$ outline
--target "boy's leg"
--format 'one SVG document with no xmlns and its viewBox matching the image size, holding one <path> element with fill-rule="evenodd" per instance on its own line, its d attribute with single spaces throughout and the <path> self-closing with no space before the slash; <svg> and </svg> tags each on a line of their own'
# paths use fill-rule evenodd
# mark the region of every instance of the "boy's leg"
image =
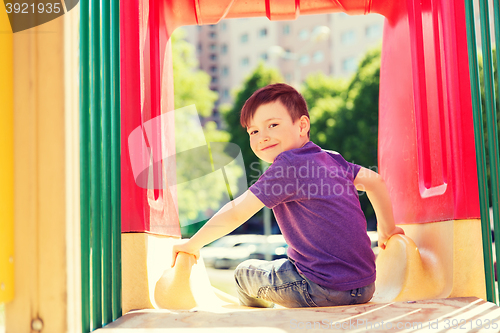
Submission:
<svg viewBox="0 0 500 333">
<path fill-rule="evenodd" d="M 287 307 L 312 307 L 316 306 L 311 297 L 308 291 L 308 283 L 304 277 L 300 275 L 296 269 L 294 264 L 287 259 L 274 260 L 276 261 L 252 260 L 248 260 L 240 264 L 235 270 L 236 287 L 240 301 L 243 305 L 257 307 L 272 307 L 274 303 Z"/>
<path fill-rule="evenodd" d="M 339 291 L 325 288 L 308 280 L 310 288 L 310 293 L 313 300 L 318 306 L 333 306 L 348 305 L 361 304 L 366 303 L 370 301 L 374 293 L 376 284 L 372 283 L 364 287 L 351 290 L 343 291 Z"/>
<path fill-rule="evenodd" d="M 252 267 L 257 265 L 252 260 L 248 260 L 238 265 L 234 272 L 236 288 L 240 304 L 247 306 L 269 308 L 274 306 L 274 303 L 265 300 L 257 296 L 260 286 L 267 283 L 267 275 L 270 273 L 263 269 L 261 271 Z"/>
<path fill-rule="evenodd" d="M 236 268 L 235 273 L 236 287 L 241 304 L 248 306 L 259 307 L 272 307 L 274 303 L 287 307 L 305 307 L 351 305 L 369 302 L 373 295 L 375 290 L 374 283 L 361 288 L 345 291 L 339 291 L 325 288 L 311 281 L 299 273 L 293 263 L 288 259 L 274 260 L 276 261 L 252 260 L 248 260 L 242 263 Z"/>
</svg>

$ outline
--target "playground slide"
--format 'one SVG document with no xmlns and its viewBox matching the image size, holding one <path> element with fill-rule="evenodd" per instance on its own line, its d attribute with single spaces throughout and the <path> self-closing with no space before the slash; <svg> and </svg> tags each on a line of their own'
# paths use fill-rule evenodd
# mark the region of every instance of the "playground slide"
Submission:
<svg viewBox="0 0 500 333">
<path fill-rule="evenodd" d="M 407 235 L 396 235 L 389 240 L 385 250 L 380 250 L 377 259 L 377 272 L 376 291 L 371 303 L 384 303 L 396 301 L 410 301 L 443 298 L 469 295 L 484 296 L 483 270 L 470 270 L 467 263 L 482 259 L 480 249 L 473 250 L 457 238 L 442 238 L 442 234 L 462 234 L 461 229 L 468 229 L 468 235 L 474 238 L 481 230 L 465 220 L 455 224 L 451 222 L 427 224 L 423 227 L 415 226 L 403 226 Z M 134 309 L 152 309 L 185 310 L 200 308 L 241 308 L 235 298 L 213 288 L 210 284 L 202 256 L 196 264 L 193 256 L 180 252 L 175 266 L 171 268 L 171 254 L 172 246 L 181 240 L 169 237 L 143 234 L 139 242 L 137 235 L 123 234 L 122 239 L 124 245 L 123 258 L 125 263 L 130 263 L 123 266 L 124 312 Z M 145 259 L 140 254 L 144 252 L 148 253 Z M 143 247 L 146 251 L 136 251 Z M 452 253 L 454 248 L 459 255 Z"/>
<path fill-rule="evenodd" d="M 431 297 L 472 296 L 484 297 L 483 270 L 480 248 L 481 240 L 476 175 L 471 115 L 469 79 L 467 69 L 467 50 L 463 20 L 465 7 L 462 2 L 435 1 L 431 2 L 409 1 L 303 1 L 292 3 L 267 1 L 251 3 L 240 1 L 218 1 L 216 6 L 211 2 L 199 0 L 192 4 L 181 1 L 152 1 L 126 2 L 121 8 L 121 45 L 122 147 L 126 147 L 129 135 L 152 119 L 173 111 L 172 69 L 169 36 L 179 25 L 214 24 L 224 18 L 266 16 L 272 20 L 295 19 L 298 15 L 340 11 L 352 14 L 378 13 L 386 17 L 381 69 L 379 131 L 379 170 L 389 187 L 397 224 L 405 228 L 406 236 L 393 239 L 385 252 L 381 251 L 378 263 L 378 296 L 385 300 L 423 299 Z M 177 194 L 167 188 L 155 189 L 155 203 L 150 205 L 146 190 L 134 184 L 129 152 L 125 148 L 122 152 L 122 226 L 124 251 L 135 252 L 141 265 L 152 254 L 147 245 L 151 232 L 167 237 L 180 237 L 173 203 Z M 171 152 L 175 139 L 171 122 L 166 124 L 170 131 L 157 130 L 156 136 Z M 475 270 L 463 269 L 472 262 L 478 264 Z M 162 156 L 160 149 L 153 149 L 153 155 Z M 156 273 L 155 286 L 164 272 Z M 124 267 L 134 266 L 124 257 Z M 149 20 L 140 15 L 141 11 L 149 14 Z M 147 277 L 145 265 L 141 276 Z M 128 279 L 125 267 L 123 279 Z M 148 156 L 146 147 L 143 156 Z M 421 283 L 430 287 L 421 288 Z"/>
</svg>

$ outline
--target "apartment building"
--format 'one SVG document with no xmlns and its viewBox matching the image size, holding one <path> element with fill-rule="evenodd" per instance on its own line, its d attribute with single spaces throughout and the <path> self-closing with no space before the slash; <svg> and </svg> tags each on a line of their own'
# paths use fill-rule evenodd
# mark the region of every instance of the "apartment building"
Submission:
<svg viewBox="0 0 500 333">
<path fill-rule="evenodd" d="M 350 16 L 342 13 L 299 16 L 295 21 L 269 21 L 266 17 L 223 20 L 215 25 L 185 27 L 188 41 L 196 46 L 201 69 L 212 75 L 211 89 L 218 92 L 220 97 L 215 106 L 213 119 L 219 123 L 218 107 L 222 104 L 232 102 L 232 91 L 239 88 L 247 75 L 262 61 L 268 66 L 278 68 L 287 83 L 298 86 L 310 73 L 322 72 L 328 75 L 348 78 L 355 72 L 359 61 L 368 49 L 381 44 L 384 18 L 376 14 L 364 16 Z"/>
</svg>

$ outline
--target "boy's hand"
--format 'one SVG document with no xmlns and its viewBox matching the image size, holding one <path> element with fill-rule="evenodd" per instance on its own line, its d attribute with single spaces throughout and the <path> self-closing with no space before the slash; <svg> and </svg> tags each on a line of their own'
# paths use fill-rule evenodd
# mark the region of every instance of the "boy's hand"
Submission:
<svg viewBox="0 0 500 333">
<path fill-rule="evenodd" d="M 195 249 L 191 247 L 190 246 L 189 240 L 188 240 L 183 243 L 174 245 L 172 251 L 172 262 L 171 267 L 175 266 L 176 259 L 179 252 L 184 252 L 189 254 L 194 255 L 196 263 L 200 256 L 200 251 L 199 249 Z"/>
<path fill-rule="evenodd" d="M 387 242 L 390 238 L 391 237 L 396 234 L 400 234 L 404 235 L 405 234 L 403 229 L 399 227 L 395 226 L 392 230 L 388 232 L 384 232 L 380 230 L 379 230 L 378 234 L 379 234 L 378 244 L 381 249 L 385 250 Z"/>
</svg>

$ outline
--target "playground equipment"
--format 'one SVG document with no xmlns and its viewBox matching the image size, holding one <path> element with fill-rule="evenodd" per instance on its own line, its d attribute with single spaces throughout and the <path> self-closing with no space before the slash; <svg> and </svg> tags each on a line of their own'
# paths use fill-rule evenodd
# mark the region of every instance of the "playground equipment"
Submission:
<svg viewBox="0 0 500 333">
<path fill-rule="evenodd" d="M 82 318 L 82 331 L 86 332 L 111 322 L 128 310 L 155 308 L 155 287 L 164 271 L 154 271 L 155 266 L 166 268 L 166 263 L 153 256 L 155 247 L 166 250 L 181 236 L 175 207 L 176 193 L 163 189 L 144 189 L 137 186 L 131 170 L 127 141 L 131 132 L 148 121 L 173 110 L 172 70 L 169 35 L 180 25 L 213 24 L 224 18 L 266 16 L 271 20 L 294 19 L 299 15 L 341 11 L 354 15 L 376 13 L 386 16 L 381 72 L 380 102 L 379 169 L 391 191 L 396 222 L 405 229 L 407 237 L 393 237 L 379 258 L 377 286 L 379 301 L 473 296 L 495 301 L 485 166 L 471 2 L 436 0 L 414 1 L 270 1 L 259 2 L 198 0 L 194 2 L 149 0 L 106 1 L 80 1 L 80 34 L 75 27 L 76 17 L 69 14 L 34 29 L 42 34 L 15 34 L 11 40 L 0 33 L 0 48 L 16 56 L 5 61 L 7 67 L 11 64 L 16 80 L 15 86 L 7 71 L 0 71 L 2 78 L 11 83 L 0 97 L 15 101 L 1 106 L 3 115 L 14 115 L 14 126 L 4 122 L 5 147 L 15 147 L 16 154 L 5 152 L 15 166 L 15 196 L 8 187 L 2 187 L 3 204 L 14 202 L 15 224 L 11 213 L 0 234 L 15 243 L 14 265 L 11 248 L 1 252 L 2 281 L 14 281 L 17 289 L 9 282 L 0 291 L 0 301 L 12 300 L 7 306 L 7 331 L 21 332 L 42 326 L 44 330 L 59 333 Z M 495 112 L 486 1 L 481 0 L 481 7 L 487 112 L 495 226 L 498 231 L 498 149 Z M 164 128 L 154 128 L 141 158 L 155 162 L 174 147 L 173 122 L 166 123 Z M 80 138 L 75 141 L 74 90 L 76 47 L 70 36 L 80 38 Z M 73 265 L 75 253 L 71 252 L 75 225 L 81 225 L 81 277 Z M 497 46 L 500 42 L 500 10 L 494 2 Z M 75 304 L 80 298 L 73 293 L 81 286 L 81 311 Z M 74 155 L 76 141 L 80 143 L 79 165 Z M 154 179 L 160 179 L 161 168 L 153 167 Z M 397 274 L 387 274 L 393 263 L 398 267 Z M 80 218 L 76 217 L 75 200 L 79 200 Z M 2 30 L 6 25 L 6 15 L 0 14 Z M 77 169 L 81 177 L 80 185 L 74 183 Z M 13 179 L 12 172 L 6 169 L 5 180 Z M 485 250 L 483 255 L 479 246 L 483 241 Z M 479 167 L 473 162 L 476 153 Z"/>
<path fill-rule="evenodd" d="M 14 188 L 14 141 L 13 124 L 14 120 L 13 105 L 14 100 L 13 95 L 13 37 L 9 34 L 2 34 L 0 37 L 0 100 L 3 104 L 1 108 L 3 120 L 0 126 L 0 149 L 4 157 L 4 161 L 0 164 L 0 210 L 3 214 L 0 232 L 0 302 L 4 302 L 11 301 L 14 296 L 14 267 L 13 263 L 14 251 L 13 233 L 14 223 L 14 199 L 12 195 Z M 9 29 L 7 20 L 0 20 L 0 31 L 4 31 Z"/>
</svg>

